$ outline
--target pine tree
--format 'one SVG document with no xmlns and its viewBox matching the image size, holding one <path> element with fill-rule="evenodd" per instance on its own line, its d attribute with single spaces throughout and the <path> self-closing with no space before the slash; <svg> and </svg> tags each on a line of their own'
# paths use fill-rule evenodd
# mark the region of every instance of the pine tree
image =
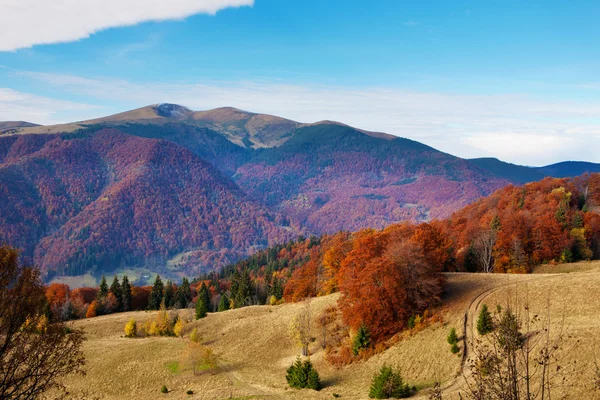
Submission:
<svg viewBox="0 0 600 400">
<path fill-rule="evenodd" d="M 369 397 L 378 399 L 397 398 L 402 398 L 409 397 L 412 393 L 411 389 L 408 384 L 404 383 L 402 378 L 400 372 L 394 371 L 389 366 L 384 365 L 380 370 L 373 378 L 369 393 Z"/>
<path fill-rule="evenodd" d="M 104 275 L 102 275 L 101 282 L 99 286 L 99 290 L 97 294 L 97 300 L 102 301 L 106 298 L 109 292 L 109 289 Z"/>
<path fill-rule="evenodd" d="M 370 334 L 367 327 L 363 324 L 359 329 L 356 336 L 355 336 L 352 349 L 355 356 L 358 355 L 361 349 L 369 348 L 371 342 L 370 338 Z"/>
<path fill-rule="evenodd" d="M 188 304 L 192 299 L 191 289 L 189 282 L 187 278 L 183 278 L 182 284 L 178 286 L 174 296 L 175 298 L 174 304 L 176 308 L 187 308 Z"/>
<path fill-rule="evenodd" d="M 129 282 L 127 275 L 126 274 L 123 278 L 121 286 L 122 296 L 122 300 L 123 310 L 128 312 L 131 308 L 132 298 L 132 288 Z"/>
<path fill-rule="evenodd" d="M 458 343 L 458 337 L 455 328 L 451 328 L 451 330 L 448 336 L 447 337 L 447 342 L 451 345 Z"/>
<path fill-rule="evenodd" d="M 272 291 L 272 295 L 278 300 L 280 300 L 283 296 L 283 287 L 281 283 L 281 280 L 276 277 L 273 278 Z"/>
<path fill-rule="evenodd" d="M 206 317 L 209 310 L 210 298 L 210 294 L 209 296 L 208 290 L 204 282 L 202 282 L 201 286 L 196 303 L 196 307 L 195 314 L 196 319 L 200 319 Z"/>
<path fill-rule="evenodd" d="M 228 310 L 230 306 L 230 302 L 228 297 L 224 292 L 221 296 L 218 307 L 218 310 L 216 311 L 220 312 Z"/>
<path fill-rule="evenodd" d="M 175 291 L 173 282 L 169 280 L 167 280 L 164 291 L 164 295 L 163 300 L 165 304 L 166 308 L 171 308 L 174 306 L 175 300 Z"/>
<path fill-rule="evenodd" d="M 321 389 L 321 382 L 318 373 L 309 360 L 303 361 L 298 357 L 294 363 L 287 369 L 286 379 L 290 387 L 297 388 L 309 388 L 317 391 Z"/>
<path fill-rule="evenodd" d="M 248 269 L 244 269 L 241 274 L 236 270 L 233 275 L 232 278 L 231 295 L 234 301 L 234 307 L 239 308 L 247 305 L 252 296 L 252 281 L 250 277 Z"/>
<path fill-rule="evenodd" d="M 109 290 L 115 297 L 117 301 L 116 308 L 115 306 L 115 311 L 118 312 L 123 311 L 123 307 L 122 288 L 118 280 L 118 277 L 115 275 L 112 283 Z"/>
<path fill-rule="evenodd" d="M 158 310 L 162 302 L 163 296 L 163 284 L 161 280 L 159 275 L 157 274 L 156 278 L 151 291 L 149 299 L 148 310 Z"/>
<path fill-rule="evenodd" d="M 477 322 L 477 330 L 480 335 L 485 335 L 493 331 L 493 320 L 491 315 L 486 304 L 484 304 L 480 312 Z"/>
</svg>

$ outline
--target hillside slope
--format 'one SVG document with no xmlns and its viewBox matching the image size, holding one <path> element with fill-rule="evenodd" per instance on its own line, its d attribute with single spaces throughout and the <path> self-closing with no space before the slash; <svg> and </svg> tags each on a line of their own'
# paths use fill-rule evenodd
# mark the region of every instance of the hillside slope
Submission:
<svg viewBox="0 0 600 400">
<path fill-rule="evenodd" d="M 385 363 L 401 369 L 404 379 L 421 389 L 415 398 L 425 400 L 428 388 L 435 379 L 440 379 L 445 389 L 444 398 L 456 398 L 457 392 L 466 386 L 454 377 L 461 371 L 461 358 L 451 354 L 446 339 L 449 329 L 455 326 L 460 337 L 464 334 L 473 339 L 474 329 L 469 322 L 464 333 L 465 316 L 473 321 L 483 303 L 494 309 L 496 304 L 505 305 L 508 293 L 514 298 L 516 289 L 522 302 L 528 297 L 531 311 L 544 314 L 550 300 L 551 331 L 558 332 L 563 322 L 568 332 L 558 354 L 567 377 L 566 381 L 555 386 L 553 395 L 569 394 L 569 398 L 597 398 L 593 388 L 593 354 L 600 350 L 593 340 L 593 333 L 600 329 L 600 320 L 596 318 L 600 299 L 589 295 L 600 283 L 600 266 L 596 263 L 583 263 L 579 273 L 576 266 L 567 274 L 519 275 L 481 274 L 448 274 L 443 307 L 435 312 L 442 314 L 444 322 L 426 328 L 404 339 L 384 352 L 365 361 L 337 369 L 326 363 L 318 340 L 311 344 L 311 360 L 319 372 L 325 387 L 321 392 L 288 389 L 285 380 L 285 371 L 300 351 L 289 337 L 288 327 L 293 317 L 301 311 L 303 304 L 248 307 L 209 315 L 204 319 L 190 323 L 185 338 L 155 338 L 128 339 L 123 337 L 123 327 L 130 318 L 142 323 L 155 315 L 147 312 L 123 313 L 78 321 L 74 324 L 86 330 L 89 339 L 84 348 L 88 363 L 88 373 L 85 379 L 77 377 L 67 378 L 67 389 L 76 396 L 98 396 L 109 399 L 157 397 L 163 383 L 171 390 L 169 398 L 190 398 L 184 392 L 191 390 L 207 399 L 239 398 L 274 399 L 330 399 L 335 392 L 345 399 L 366 399 L 373 374 Z M 211 346 L 219 357 L 220 368 L 212 373 L 193 375 L 184 363 L 189 333 L 194 326 L 201 333 L 205 343 Z M 313 319 L 326 307 L 335 304 L 338 295 L 315 298 L 311 304 Z"/>
<path fill-rule="evenodd" d="M 185 273 L 192 274 L 232 260 L 272 243 L 288 239 L 297 235 L 284 218 L 270 212 L 262 206 L 250 200 L 236 185 L 210 165 L 189 151 L 170 142 L 127 135 L 115 130 L 103 130 L 89 136 L 65 139 L 55 135 L 29 135 L 0 138 L 0 192 L 3 199 L 0 215 L 0 240 L 21 247 L 25 256 L 29 257 L 46 272 L 77 274 L 93 269 L 107 271 L 122 266 L 154 265 L 159 271 L 165 260 L 181 252 L 191 252 Z"/>
<path fill-rule="evenodd" d="M 352 128 L 337 124 L 319 124 L 298 129 L 287 142 L 276 148 L 257 151 L 249 162 L 238 169 L 235 180 L 250 195 L 305 224 L 312 230 L 319 233 L 361 229 L 366 227 L 381 228 L 392 223 L 404 220 L 425 220 L 444 217 L 480 197 L 485 196 L 509 182 L 471 164 L 467 161 L 441 152 L 417 142 L 401 138 L 391 140 L 369 136 Z"/>
</svg>

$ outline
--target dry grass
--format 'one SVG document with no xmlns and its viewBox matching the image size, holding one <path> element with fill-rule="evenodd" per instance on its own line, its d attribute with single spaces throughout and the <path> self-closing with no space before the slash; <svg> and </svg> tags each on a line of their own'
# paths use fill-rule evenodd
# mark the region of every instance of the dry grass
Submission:
<svg viewBox="0 0 600 400">
<path fill-rule="evenodd" d="M 317 339 L 311 346 L 311 359 L 318 370 L 325 386 L 321 392 L 292 390 L 286 387 L 285 371 L 300 351 L 289 338 L 288 330 L 291 320 L 301 310 L 302 304 L 287 304 L 276 306 L 258 306 L 212 314 L 206 318 L 188 325 L 188 332 L 195 326 L 220 358 L 220 370 L 196 376 L 179 363 L 186 348 L 187 338 L 155 338 L 127 339 L 122 337 L 124 324 L 132 317 L 141 322 L 154 316 L 153 311 L 110 315 L 76 322 L 89 333 L 85 349 L 88 360 L 88 375 L 84 378 L 71 378 L 66 382 L 73 397 L 104 398 L 195 398 L 204 399 L 253 398 L 330 399 L 335 392 L 343 399 L 366 399 L 372 375 L 384 362 L 399 367 L 407 380 L 418 387 L 429 386 L 436 377 L 450 386 L 460 369 L 461 357 L 451 354 L 445 339 L 452 326 L 462 335 L 465 311 L 476 312 L 477 299 L 491 306 L 506 300 L 507 287 L 514 291 L 514 283 L 519 283 L 520 297 L 529 294 L 531 307 L 545 309 L 546 300 L 550 297 L 553 320 L 558 324 L 564 309 L 570 337 L 566 338 L 564 359 L 567 364 L 577 360 L 579 383 L 577 394 L 583 398 L 594 398 L 582 380 L 587 379 L 595 348 L 594 338 L 600 331 L 600 298 L 597 294 L 600 286 L 600 263 L 581 272 L 547 275 L 513 275 L 449 274 L 443 309 L 444 322 L 427 328 L 366 361 L 338 369 L 327 365 Z M 337 301 L 337 295 L 314 299 L 311 304 L 313 316 Z M 163 384 L 173 391 L 166 395 L 159 393 Z M 451 389 L 444 398 L 457 398 Z M 185 395 L 186 390 L 194 390 L 194 396 Z"/>
</svg>

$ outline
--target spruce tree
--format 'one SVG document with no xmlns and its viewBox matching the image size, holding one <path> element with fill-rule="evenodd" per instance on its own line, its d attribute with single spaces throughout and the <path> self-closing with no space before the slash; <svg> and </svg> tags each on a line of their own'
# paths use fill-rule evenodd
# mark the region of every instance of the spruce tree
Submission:
<svg viewBox="0 0 600 400">
<path fill-rule="evenodd" d="M 107 284 L 106 279 L 104 275 L 102 275 L 101 282 L 99 286 L 99 290 L 97 294 L 97 300 L 101 301 L 105 299 L 107 296 L 109 292 L 109 288 Z"/>
<path fill-rule="evenodd" d="M 369 397 L 378 399 L 397 398 L 404 398 L 409 397 L 412 393 L 412 391 L 408 384 L 404 383 L 400 373 L 385 365 L 380 370 L 373 378 L 369 393 Z"/>
<path fill-rule="evenodd" d="M 228 297 L 224 292 L 221 296 L 218 307 L 218 312 L 229 310 L 230 306 L 230 302 Z"/>
<path fill-rule="evenodd" d="M 447 342 L 451 345 L 458 343 L 458 337 L 455 328 L 451 328 L 451 330 L 448 336 L 447 337 Z"/>
<path fill-rule="evenodd" d="M 491 315 L 486 304 L 484 304 L 480 312 L 477 322 L 477 330 L 480 335 L 485 335 L 493 331 L 493 320 Z"/>
<path fill-rule="evenodd" d="M 121 286 L 123 310 L 128 312 L 131 308 L 132 298 L 132 288 L 129 282 L 127 275 L 126 274 L 123 278 Z"/>
<path fill-rule="evenodd" d="M 118 280 L 118 277 L 115 275 L 112 283 L 109 290 L 115 297 L 117 300 L 116 309 L 114 310 L 118 312 L 123 311 L 123 307 L 122 288 Z"/>
<path fill-rule="evenodd" d="M 294 363 L 287 369 L 286 379 L 290 387 L 295 388 L 307 388 L 319 391 L 322 387 L 318 373 L 309 360 L 303 361 L 298 357 Z"/>
<path fill-rule="evenodd" d="M 148 310 L 158 310 L 162 302 L 163 296 L 163 284 L 161 280 L 159 275 L 157 274 L 156 278 L 151 291 L 149 299 Z"/>
<path fill-rule="evenodd" d="M 187 308 L 188 304 L 192 299 L 191 289 L 189 282 L 187 278 L 183 278 L 182 284 L 178 286 L 175 295 L 175 308 Z"/>
<path fill-rule="evenodd" d="M 359 329 L 356 336 L 355 336 L 352 349 L 355 356 L 359 354 L 360 350 L 369 347 L 371 342 L 370 338 L 370 334 L 367 327 L 363 324 Z"/>
<path fill-rule="evenodd" d="M 196 307 L 195 314 L 196 319 L 200 319 L 206 317 L 209 310 L 210 296 L 207 288 L 203 281 L 201 286 L 196 303 Z"/>
<path fill-rule="evenodd" d="M 164 291 L 164 294 L 163 301 L 166 307 L 167 308 L 171 308 L 174 306 L 175 300 L 174 286 L 172 281 L 168 280 L 167 280 Z"/>
</svg>

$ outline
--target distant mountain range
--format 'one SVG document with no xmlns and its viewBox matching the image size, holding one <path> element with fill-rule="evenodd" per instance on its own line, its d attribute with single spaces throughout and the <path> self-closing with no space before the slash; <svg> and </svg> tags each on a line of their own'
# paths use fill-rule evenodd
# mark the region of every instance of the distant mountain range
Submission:
<svg viewBox="0 0 600 400">
<path fill-rule="evenodd" d="M 547 176 L 564 177 L 599 171 L 599 164 L 568 162 L 537 168 L 519 166 L 492 159 L 465 160 L 436 150 L 418 142 L 381 133 L 368 132 L 330 121 L 304 124 L 282 118 L 227 108 L 196 112 L 175 104 L 158 104 L 98 119 L 53 126 L 0 122 L 0 218 L 0 241 L 21 247 L 24 257 L 41 266 L 49 277 L 58 274 L 102 273 L 118 269 L 143 267 L 170 275 L 194 274 L 215 268 L 265 246 L 301 235 L 316 234 L 369 227 L 378 228 L 404 220 L 422 221 L 443 217 L 504 186 L 535 181 Z"/>
<path fill-rule="evenodd" d="M 516 184 L 522 184 L 539 180 L 545 177 L 555 177 L 560 178 L 578 176 L 587 173 L 591 173 L 600 172 L 600 164 L 576 161 L 567 161 L 541 167 L 530 167 L 517 165 L 501 161 L 495 158 L 477 158 L 468 160 L 476 165 L 510 181 Z"/>
</svg>

